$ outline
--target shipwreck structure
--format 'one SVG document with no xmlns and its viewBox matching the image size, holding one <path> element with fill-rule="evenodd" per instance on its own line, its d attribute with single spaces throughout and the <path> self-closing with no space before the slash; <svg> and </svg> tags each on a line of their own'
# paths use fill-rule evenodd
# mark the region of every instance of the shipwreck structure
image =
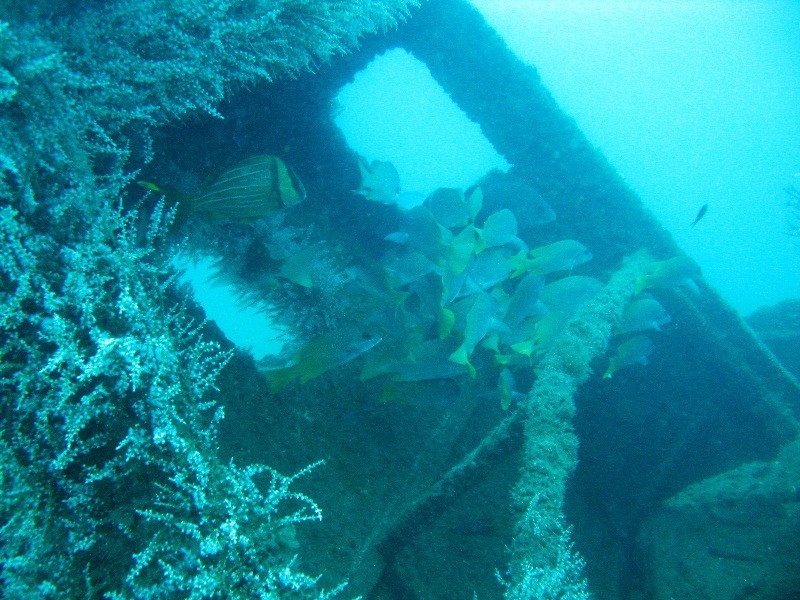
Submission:
<svg viewBox="0 0 800 600">
<path fill-rule="evenodd" d="M 563 496 L 563 509 L 574 530 L 576 546 L 587 562 L 586 574 L 595 597 L 696 597 L 703 590 L 733 598 L 747 591 L 754 597 L 788 597 L 798 580 L 789 574 L 800 558 L 790 532 L 796 524 L 797 497 L 790 483 L 798 458 L 781 458 L 795 465 L 779 475 L 766 466 L 763 475 L 735 475 L 744 464 L 774 461 L 783 447 L 796 437 L 800 394 L 796 380 L 782 368 L 729 306 L 711 289 L 702 284 L 699 296 L 673 289 L 660 296 L 673 318 L 649 367 L 603 381 L 601 360 L 592 363 L 593 374 L 564 381 L 559 363 L 540 366 L 529 403 L 518 421 L 478 402 L 456 408 L 388 408 L 383 414 L 367 416 L 381 439 L 361 439 L 352 453 L 369 455 L 387 470 L 381 484 L 376 473 L 346 484 L 375 504 L 368 510 L 328 508 L 329 513 L 363 521 L 338 563 L 357 591 L 378 598 L 492 597 L 501 594 L 493 570 L 503 571 L 520 506 L 511 497 L 519 476 L 538 464 L 537 481 L 526 484 Z M 661 259 L 677 253 L 673 241 L 541 85 L 534 68 L 522 64 L 468 4 L 457 0 L 436 0 L 424 4 L 399 30 L 368 40 L 360 50 L 305 81 L 289 82 L 269 89 L 270 107 L 313 106 L 287 135 L 302 150 L 294 160 L 331 164 L 331 158 L 304 152 L 313 147 L 345 157 L 349 154 L 331 123 L 328 104 L 340 87 L 377 54 L 399 46 L 424 62 L 438 82 L 513 166 L 510 174 L 538 188 L 559 216 L 551 235 L 579 239 L 592 249 L 595 267 L 610 273 L 620 268 L 625 258 L 643 249 Z M 603 348 L 602 320 L 631 296 L 628 289 L 573 334 Z M 679 509 L 665 502 L 686 488 L 709 480 L 708 488 Z M 411 445 L 403 439 L 410 411 L 428 425 Z M 756 543 L 757 533 L 740 531 L 750 517 L 772 531 L 763 547 Z M 310 436 L 328 439 L 330 455 L 346 461 L 332 431 L 317 434 L 311 426 Z M 576 412 L 562 406 L 536 407 L 537 402 L 575 402 Z M 336 408 L 326 407 L 321 423 L 337 422 Z M 712 477 L 731 472 L 726 493 Z M 714 578 L 710 565 L 734 578 L 734 582 Z M 664 529 L 677 522 L 678 531 L 667 536 Z M 700 521 L 705 529 L 701 535 L 692 533 Z M 755 489 L 776 489 L 762 497 Z M 320 480 L 339 476 L 322 471 Z M 336 529 L 336 515 L 326 526 Z"/>
<path fill-rule="evenodd" d="M 512 165 L 509 175 L 537 188 L 559 216 L 546 232 L 546 241 L 570 237 L 584 242 L 593 252 L 592 267 L 617 287 L 574 319 L 568 339 L 536 368 L 536 382 L 526 403 L 507 414 L 484 399 L 463 397 L 447 406 L 410 402 L 408 405 L 374 405 L 376 392 L 346 367 L 328 380 L 308 383 L 295 401 L 314 416 L 304 421 L 283 398 L 256 409 L 271 414 L 269 433 L 247 415 L 254 407 L 230 406 L 222 440 L 236 440 L 237 449 L 271 440 L 268 462 L 289 471 L 322 456 L 329 462 L 314 476 L 308 493 L 323 505 L 327 520 L 307 532 L 304 547 L 313 549 L 308 559 L 316 570 L 349 579 L 352 590 L 371 598 L 498 598 L 503 592 L 494 572 L 505 573 L 509 557 L 523 552 L 515 538 L 527 503 L 537 494 L 548 495 L 544 510 L 561 511 L 572 526 L 576 548 L 585 559 L 589 588 L 597 598 L 697 597 L 699 590 L 726 590 L 730 598 L 747 588 L 754 597 L 789 597 L 799 555 L 791 540 L 797 496 L 771 467 L 762 466 L 766 484 L 753 475 L 758 465 L 769 465 L 796 438 L 800 391 L 795 380 L 760 342 L 738 315 L 701 280 L 699 296 L 679 289 L 660 290 L 659 298 L 674 318 L 660 335 L 650 366 L 601 380 L 603 356 L 613 325 L 632 294 L 637 271 L 625 259 L 643 251 L 660 260 L 680 253 L 669 236 L 567 115 L 563 114 L 531 66 L 523 65 L 472 7 L 460 0 L 430 0 L 395 31 L 368 38 L 358 51 L 333 62 L 315 74 L 230 97 L 223 113 L 236 122 L 210 123 L 208 139 L 223 139 L 239 131 L 268 126 L 269 146 L 289 149 L 287 160 L 296 166 L 310 190 L 309 197 L 337 206 L 333 227 L 345 226 L 370 244 L 377 224 L 391 219 L 381 207 L 354 200 L 350 191 L 358 185 L 353 154 L 332 122 L 331 103 L 338 90 L 379 53 L 401 47 L 426 64 L 440 85 Z M 769 552 L 745 533 L 742 544 L 731 542 L 731 521 L 763 520 L 783 549 Z M 694 495 L 696 503 L 668 501 L 690 486 L 710 486 Z M 721 571 L 742 575 L 723 584 L 708 572 L 712 562 Z M 296 429 L 297 447 L 287 456 L 286 441 L 278 432 Z M 701 539 L 694 537 L 695 522 L 717 515 Z M 740 481 L 727 495 L 714 476 Z M 526 540 L 545 547 L 558 541 L 558 532 L 548 534 L 554 539 Z M 754 487 L 777 490 L 754 500 Z M 679 522 L 678 530 L 664 535 L 664 523 Z M 241 431 L 241 421 L 248 421 L 253 431 Z M 245 112 L 241 107 L 259 105 L 258 111 Z M 547 549 L 533 552 L 546 561 Z"/>
</svg>

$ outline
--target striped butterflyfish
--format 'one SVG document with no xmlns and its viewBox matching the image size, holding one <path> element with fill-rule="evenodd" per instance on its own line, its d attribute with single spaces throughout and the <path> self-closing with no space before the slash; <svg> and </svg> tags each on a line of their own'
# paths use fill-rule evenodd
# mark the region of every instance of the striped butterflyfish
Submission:
<svg viewBox="0 0 800 600">
<path fill-rule="evenodd" d="M 213 220 L 229 219 L 248 222 L 272 215 L 284 208 L 297 204 L 305 198 L 306 192 L 302 183 L 296 175 L 280 158 L 270 155 L 259 155 L 244 160 L 222 173 L 208 184 L 200 195 L 189 200 L 189 207 L 192 212 L 198 212 Z"/>
</svg>

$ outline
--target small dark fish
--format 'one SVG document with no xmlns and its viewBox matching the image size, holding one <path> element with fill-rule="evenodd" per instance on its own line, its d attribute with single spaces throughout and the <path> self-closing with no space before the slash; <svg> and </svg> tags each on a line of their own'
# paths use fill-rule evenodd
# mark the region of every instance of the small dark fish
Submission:
<svg viewBox="0 0 800 600">
<path fill-rule="evenodd" d="M 696 224 L 704 217 L 707 212 L 708 208 L 708 204 L 704 204 L 699 210 L 695 219 L 691 224 L 690 226 L 692 227 Z"/>
</svg>

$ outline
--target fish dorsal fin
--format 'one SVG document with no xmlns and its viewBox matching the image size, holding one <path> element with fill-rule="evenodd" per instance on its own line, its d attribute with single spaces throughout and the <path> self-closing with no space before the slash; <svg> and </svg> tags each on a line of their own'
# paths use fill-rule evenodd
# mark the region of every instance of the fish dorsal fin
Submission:
<svg viewBox="0 0 800 600">
<path fill-rule="evenodd" d="M 466 199 L 471 223 L 474 222 L 475 218 L 482 208 L 483 204 L 483 189 L 478 185 L 469 195 Z"/>
<path fill-rule="evenodd" d="M 467 367 L 471 378 L 476 379 L 476 369 L 470 362 L 466 346 L 465 344 L 461 344 L 449 357 L 448 360 L 457 364 L 461 364 Z"/>
<path fill-rule="evenodd" d="M 448 308 L 443 307 L 440 312 L 439 323 L 439 339 L 445 339 L 452 333 L 455 322 L 455 314 Z"/>
</svg>

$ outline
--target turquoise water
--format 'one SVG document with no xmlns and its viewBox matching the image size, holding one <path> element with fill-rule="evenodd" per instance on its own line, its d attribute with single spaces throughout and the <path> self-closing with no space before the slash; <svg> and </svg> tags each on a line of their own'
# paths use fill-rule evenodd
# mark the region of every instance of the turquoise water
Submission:
<svg viewBox="0 0 800 600">
<path fill-rule="evenodd" d="M 539 70 L 545 83 L 568 114 L 574 117 L 591 142 L 603 152 L 682 247 L 702 265 L 707 280 L 742 314 L 799 294 L 800 286 L 796 240 L 787 235 L 786 186 L 797 185 L 800 168 L 800 72 L 800 10 L 795 2 L 746 2 L 733 5 L 723 2 L 593 2 L 533 3 L 473 1 L 516 53 Z M 710 206 L 702 227 L 688 227 L 703 204 Z"/>
</svg>

